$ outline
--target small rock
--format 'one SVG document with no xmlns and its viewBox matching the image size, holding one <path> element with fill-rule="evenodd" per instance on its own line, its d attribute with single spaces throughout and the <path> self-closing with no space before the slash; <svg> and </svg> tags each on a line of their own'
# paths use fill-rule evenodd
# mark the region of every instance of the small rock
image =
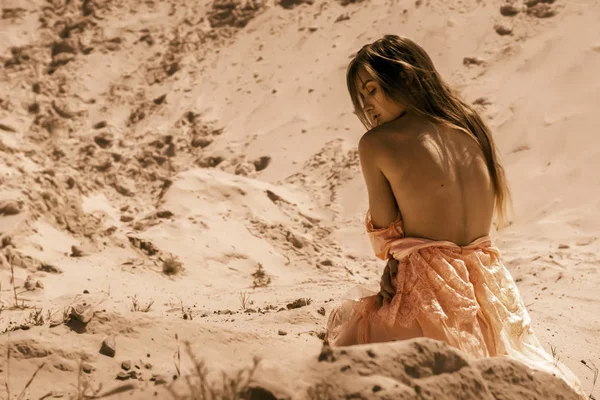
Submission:
<svg viewBox="0 0 600 400">
<path fill-rule="evenodd" d="M 130 222 L 134 220 L 134 217 L 130 215 L 121 215 L 120 220 L 122 222 L 126 222 L 124 223 Z"/>
<path fill-rule="evenodd" d="M 566 249 L 570 248 L 570 246 L 565 244 L 559 244 L 558 249 Z"/>
<path fill-rule="evenodd" d="M 72 245 L 71 248 L 71 257 L 83 257 L 85 254 L 83 250 L 78 246 L 74 245 Z"/>
<path fill-rule="evenodd" d="M 287 304 L 287 309 L 295 309 L 303 307 L 311 304 L 311 299 L 309 298 L 301 298 L 297 299 L 291 303 Z"/>
<path fill-rule="evenodd" d="M 283 336 L 287 335 L 287 332 L 283 330 L 279 330 L 278 333 L 279 335 Z"/>
<path fill-rule="evenodd" d="M 272 202 L 283 201 L 284 201 L 279 195 L 269 190 L 266 191 L 267 196 Z"/>
<path fill-rule="evenodd" d="M 467 66 L 476 65 L 484 65 L 485 63 L 485 61 L 477 57 L 464 57 L 463 60 L 463 65 Z"/>
<path fill-rule="evenodd" d="M 197 147 L 204 148 L 211 144 L 214 141 L 210 138 L 199 136 L 195 136 L 197 137 L 194 137 L 191 144 L 193 147 Z"/>
<path fill-rule="evenodd" d="M 103 172 L 108 171 L 112 166 L 112 160 L 109 155 L 104 155 L 99 162 L 94 165 L 94 166 L 98 171 Z"/>
<path fill-rule="evenodd" d="M 116 379 L 121 380 L 126 380 L 130 379 L 130 375 L 127 372 L 121 371 L 117 374 Z"/>
<path fill-rule="evenodd" d="M 16 129 L 11 126 L 1 123 L 0 124 L 0 130 L 6 131 L 9 132 L 17 132 Z"/>
<path fill-rule="evenodd" d="M 107 126 L 107 122 L 105 121 L 102 121 L 98 122 L 93 125 L 93 129 L 101 129 Z"/>
<path fill-rule="evenodd" d="M 75 58 L 75 55 L 68 53 L 59 53 L 53 57 L 51 64 L 51 66 L 55 67 L 63 65 L 65 65 L 71 61 Z"/>
<path fill-rule="evenodd" d="M 164 94 L 153 100 L 154 104 L 158 105 L 162 104 L 165 100 L 167 96 L 168 95 Z"/>
<path fill-rule="evenodd" d="M 320 264 L 324 266 L 332 266 L 333 264 L 333 262 L 329 259 L 324 259 L 320 261 Z"/>
<path fill-rule="evenodd" d="M 340 15 L 339 15 L 334 22 L 336 23 L 339 22 L 351 19 L 348 13 L 344 13 Z"/>
<path fill-rule="evenodd" d="M 36 283 L 36 287 L 42 289 L 44 288 L 44 284 L 41 281 L 37 280 Z"/>
<path fill-rule="evenodd" d="M 318 30 L 319 28 L 315 26 L 312 26 L 308 28 L 309 32 L 314 32 Z"/>
<path fill-rule="evenodd" d="M 1 244 L 0 248 L 4 248 L 9 246 L 12 245 L 12 237 L 10 236 L 4 236 L 3 238 L 2 236 Z"/>
<path fill-rule="evenodd" d="M 95 136 L 94 138 L 94 142 L 100 147 L 104 149 L 110 148 L 112 145 L 114 140 L 114 136 L 111 134 L 106 132 Z"/>
<path fill-rule="evenodd" d="M 113 335 L 108 335 L 104 340 L 101 347 L 100 352 L 100 353 L 109 357 L 114 357 L 116 353 L 116 345 L 115 336 Z"/>
<path fill-rule="evenodd" d="M 145 363 L 144 366 L 145 369 L 152 369 L 152 364 L 150 363 Z"/>
<path fill-rule="evenodd" d="M 91 305 L 84 302 L 75 305 L 71 310 L 71 316 L 73 317 L 82 323 L 87 324 L 92 318 L 94 313 Z"/>
<path fill-rule="evenodd" d="M 24 284 L 25 289 L 29 291 L 31 291 L 35 290 L 36 286 L 34 281 L 32 280 L 31 276 L 28 276 L 25 281 Z"/>
<path fill-rule="evenodd" d="M 42 263 L 38 268 L 38 270 L 50 273 L 62 273 L 62 272 L 59 268 L 54 266 L 50 264 Z"/>
<path fill-rule="evenodd" d="M 57 54 L 64 53 L 76 54 L 77 53 L 75 44 L 73 40 L 67 40 L 69 39 L 65 40 L 55 41 L 52 45 L 51 50 L 51 54 L 54 58 Z"/>
<path fill-rule="evenodd" d="M 263 156 L 258 159 L 253 161 L 254 166 L 256 171 L 261 171 L 267 168 L 271 161 L 271 157 L 267 156 Z"/>
<path fill-rule="evenodd" d="M 533 7 L 539 4 L 540 3 L 546 3 L 551 4 L 555 2 L 555 0 L 526 0 L 524 4 L 528 7 Z"/>
<path fill-rule="evenodd" d="M 176 155 L 176 148 L 174 144 L 172 143 L 170 143 L 167 148 L 165 152 L 165 155 L 168 157 L 175 157 Z"/>
<path fill-rule="evenodd" d="M 536 5 L 527 9 L 527 13 L 534 16 L 538 18 L 549 18 L 555 16 L 556 14 L 555 10 L 549 5 L 548 4 L 540 3 L 541 4 L 536 4 Z"/>
<path fill-rule="evenodd" d="M 297 236 L 293 235 L 291 237 L 291 242 L 294 247 L 300 249 L 304 247 L 304 244 Z"/>
<path fill-rule="evenodd" d="M 173 217 L 174 214 L 170 211 L 166 210 L 159 210 L 161 211 L 157 211 L 156 215 L 160 218 L 169 218 Z"/>
<path fill-rule="evenodd" d="M 500 7 L 500 13 L 504 16 L 513 16 L 517 15 L 520 11 L 519 9 L 511 4 L 505 4 Z"/>
<path fill-rule="evenodd" d="M 333 350 L 328 344 L 324 344 L 322 348 L 321 352 L 318 358 L 319 363 L 320 362 L 325 361 L 330 362 L 334 362 L 335 358 Z"/>
<path fill-rule="evenodd" d="M 81 366 L 82 371 L 85 373 L 90 374 L 93 370 L 93 366 L 87 362 L 83 362 Z"/>
<path fill-rule="evenodd" d="M 123 370 L 128 371 L 131 369 L 131 361 L 127 360 L 122 362 L 121 367 Z"/>
<path fill-rule="evenodd" d="M 154 381 L 156 386 L 157 385 L 166 384 L 167 382 L 166 377 L 162 376 L 164 375 L 157 374 L 153 374 L 150 380 L 150 381 Z"/>
<path fill-rule="evenodd" d="M 512 28 L 507 27 L 499 24 L 494 26 L 495 32 L 502 36 L 513 34 L 512 33 Z"/>
<path fill-rule="evenodd" d="M 119 193 L 125 196 L 129 196 L 130 197 L 135 195 L 136 191 L 136 187 L 135 182 L 128 178 L 124 177 L 119 177 L 117 182 L 115 182 L 114 187 L 117 191 Z"/>
<path fill-rule="evenodd" d="M 247 176 L 251 176 L 256 170 L 256 168 L 254 164 L 249 162 L 242 162 L 236 166 L 235 173 L 236 175 Z"/>
<path fill-rule="evenodd" d="M 324 307 L 321 307 L 318 311 L 318 313 L 324 316 L 325 316 L 325 314 L 326 312 Z"/>
<path fill-rule="evenodd" d="M 196 162 L 197 165 L 202 168 L 213 168 L 215 167 L 225 160 L 223 157 L 219 156 L 206 156 L 208 157 L 203 157 L 198 159 Z"/>
<path fill-rule="evenodd" d="M 476 105 L 487 106 L 492 104 L 492 102 L 488 99 L 485 97 L 479 97 L 473 101 L 473 104 Z"/>
<path fill-rule="evenodd" d="M 22 203 L 17 201 L 11 200 L 0 200 L 0 215 L 15 215 L 20 213 L 22 209 Z"/>
</svg>

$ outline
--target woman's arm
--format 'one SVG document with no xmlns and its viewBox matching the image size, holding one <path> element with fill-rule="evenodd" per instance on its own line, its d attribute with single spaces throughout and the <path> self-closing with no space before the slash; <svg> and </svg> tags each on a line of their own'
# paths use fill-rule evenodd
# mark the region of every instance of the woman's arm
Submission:
<svg viewBox="0 0 600 400">
<path fill-rule="evenodd" d="M 379 167 L 380 163 L 378 162 L 384 153 L 384 145 L 381 140 L 377 137 L 376 132 L 370 131 L 363 135 L 358 146 L 361 167 L 367 188 L 368 192 L 370 211 L 374 228 L 387 228 L 397 217 L 399 212 L 397 203 L 390 184 Z"/>
</svg>

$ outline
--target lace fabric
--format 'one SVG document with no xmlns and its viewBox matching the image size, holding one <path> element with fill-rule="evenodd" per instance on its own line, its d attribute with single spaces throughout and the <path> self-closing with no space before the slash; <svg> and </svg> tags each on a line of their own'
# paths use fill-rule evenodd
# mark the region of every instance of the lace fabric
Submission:
<svg viewBox="0 0 600 400">
<path fill-rule="evenodd" d="M 392 257 L 398 260 L 398 273 L 392 283 L 396 293 L 391 301 L 386 299 L 380 308 L 377 303 L 377 292 L 358 285 L 329 316 L 326 338 L 331 346 L 338 346 L 399 340 L 422 336 L 444 341 L 475 358 L 497 356 L 510 356 L 533 368 L 537 368 L 560 376 L 581 395 L 585 396 L 578 378 L 562 363 L 555 363 L 552 356 L 543 349 L 531 327 L 531 319 L 512 276 L 502 263 L 499 251 L 488 236 L 481 237 L 467 246 L 459 246 L 451 242 L 405 237 L 400 214 L 387 228 L 374 229 L 369 211 L 364 222 L 375 255 L 384 261 Z"/>
</svg>

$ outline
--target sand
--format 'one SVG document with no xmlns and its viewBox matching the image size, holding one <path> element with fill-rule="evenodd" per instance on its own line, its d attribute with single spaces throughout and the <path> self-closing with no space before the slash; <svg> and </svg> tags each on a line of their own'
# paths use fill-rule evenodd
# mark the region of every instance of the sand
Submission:
<svg viewBox="0 0 600 400">
<path fill-rule="evenodd" d="M 469 361 L 451 349 L 426 340 L 359 347 L 337 357 L 351 367 L 318 361 L 327 316 L 344 293 L 356 284 L 377 285 L 384 265 L 373 256 L 362 225 L 367 199 L 356 147 L 364 131 L 353 113 L 345 85 L 345 70 L 350 56 L 364 44 L 388 33 L 410 36 L 427 49 L 443 76 L 482 112 L 492 129 L 506 166 L 515 206 L 509 228 L 491 234 L 523 295 L 541 342 L 579 376 L 587 393 L 600 397 L 600 384 L 594 385 L 594 370 L 600 363 L 600 166 L 597 112 L 600 107 L 600 17 L 600 4 L 592 1 L 512 2 L 512 9 L 499 1 L 334 1 L 230 2 L 90 0 L 2 0 L 0 13 L 0 352 L 0 398 L 32 398 L 79 398 L 84 390 L 102 392 L 128 384 L 116 398 L 166 398 L 174 377 L 194 373 L 184 342 L 217 380 L 222 370 L 232 373 L 261 357 L 254 376 L 275 398 L 327 398 L 318 382 L 323 378 L 332 385 L 329 398 L 428 398 L 436 398 L 436 389 L 471 383 L 475 391 L 485 388 L 491 398 L 521 394 L 506 376 L 532 376 L 505 360 Z M 437 372 L 403 376 L 403 360 L 414 361 L 414 346 L 423 346 L 433 354 L 456 354 L 471 372 L 433 367 Z M 543 390 L 569 391 L 553 378 L 537 374 L 530 398 L 546 398 Z M 115 355 L 100 352 L 104 340 L 114 336 Z M 386 355 L 380 359 L 366 355 L 368 351 Z M 499 372 L 487 373 L 487 361 Z"/>
</svg>

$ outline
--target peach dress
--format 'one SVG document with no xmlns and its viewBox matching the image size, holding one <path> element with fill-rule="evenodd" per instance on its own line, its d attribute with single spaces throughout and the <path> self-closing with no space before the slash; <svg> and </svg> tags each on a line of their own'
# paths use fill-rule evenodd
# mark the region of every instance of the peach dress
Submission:
<svg viewBox="0 0 600 400">
<path fill-rule="evenodd" d="M 392 284 L 397 292 L 390 301 L 386 299 L 380 309 L 377 304 L 377 293 L 360 286 L 355 287 L 331 313 L 328 320 L 326 339 L 331 346 L 340 346 L 400 340 L 416 337 L 426 337 L 446 342 L 475 358 L 499 356 L 509 356 L 533 368 L 540 369 L 561 377 L 581 395 L 585 397 L 580 381 L 566 366 L 559 362 L 555 363 L 552 356 L 545 351 L 532 330 L 530 317 L 511 274 L 501 262 L 499 251 L 492 243 L 489 236 L 480 237 L 468 245 L 460 246 L 452 242 L 404 237 L 401 215 L 387 228 L 377 229 L 373 227 L 370 211 L 365 219 L 368 235 L 376 256 L 384 261 L 392 257 L 398 260 L 398 272 Z"/>
</svg>

